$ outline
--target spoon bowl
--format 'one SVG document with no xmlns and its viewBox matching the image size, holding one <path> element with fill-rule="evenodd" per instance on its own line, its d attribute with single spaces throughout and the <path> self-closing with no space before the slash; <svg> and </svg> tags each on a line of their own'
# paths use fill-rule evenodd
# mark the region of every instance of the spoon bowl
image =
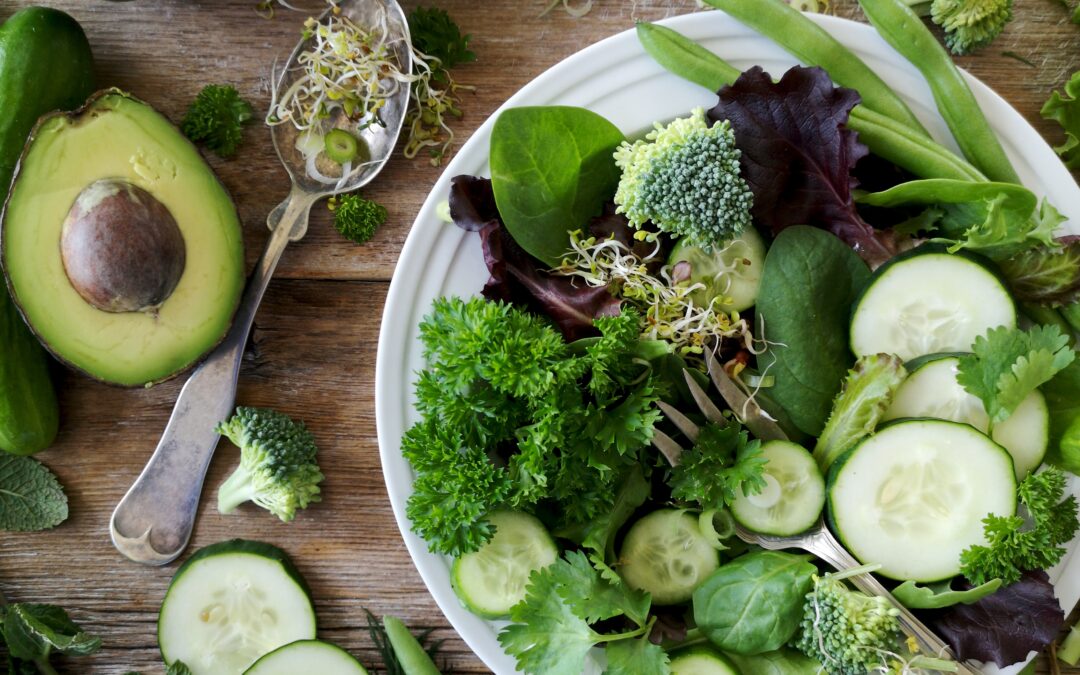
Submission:
<svg viewBox="0 0 1080 675">
<path fill-rule="evenodd" d="M 299 130 L 290 122 L 272 127 L 274 146 L 293 184 L 289 196 L 268 214 L 267 222 L 271 232 L 263 254 L 250 279 L 231 328 L 224 340 L 191 375 L 179 395 L 165 431 L 145 468 L 114 511 L 110 524 L 111 539 L 118 550 L 132 561 L 161 566 L 180 556 L 189 541 L 199 503 L 205 474 L 219 438 L 214 428 L 233 413 L 240 363 L 254 317 L 270 279 L 288 242 L 300 239 L 306 233 L 310 208 L 319 198 L 357 189 L 374 179 L 389 160 L 401 130 L 409 100 L 410 85 L 406 78 L 397 78 L 379 114 L 379 123 L 364 126 L 338 113 L 321 122 L 327 131 L 334 126 L 348 129 L 366 142 L 370 157 L 335 182 L 325 183 L 308 175 L 308 162 L 297 148 Z M 410 39 L 406 19 L 396 0 L 342 0 L 319 18 L 320 24 L 342 14 L 361 27 L 381 26 L 401 73 L 412 72 Z M 300 74 L 299 61 L 312 38 L 307 37 L 298 44 L 276 81 L 275 95 L 290 86 Z"/>
</svg>

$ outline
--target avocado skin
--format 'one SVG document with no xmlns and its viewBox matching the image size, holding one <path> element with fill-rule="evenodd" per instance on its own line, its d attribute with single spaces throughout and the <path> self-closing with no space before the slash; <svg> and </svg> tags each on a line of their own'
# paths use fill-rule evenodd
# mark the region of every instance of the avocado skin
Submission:
<svg viewBox="0 0 1080 675">
<path fill-rule="evenodd" d="M 94 90 L 93 61 L 89 43 L 80 25 L 70 16 L 60 11 L 41 7 L 31 7 L 16 12 L 0 28 L 0 184 L 6 194 L 25 142 L 38 117 L 53 110 L 75 108 Z M 0 450 L 26 456 L 52 445 L 58 431 L 59 414 L 56 396 L 49 374 L 47 355 L 25 324 L 5 288 L 0 287 Z"/>
</svg>

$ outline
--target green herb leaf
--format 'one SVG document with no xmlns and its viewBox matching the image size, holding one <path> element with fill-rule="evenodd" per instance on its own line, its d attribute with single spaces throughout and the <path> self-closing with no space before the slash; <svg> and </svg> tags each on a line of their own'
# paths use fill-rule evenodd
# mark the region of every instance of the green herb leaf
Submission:
<svg viewBox="0 0 1080 675">
<path fill-rule="evenodd" d="M 607 668 L 603 671 L 603 675 L 666 675 L 670 672 L 668 655 L 660 646 L 649 641 L 647 637 L 624 640 L 611 643 L 605 650 L 607 658 Z"/>
<path fill-rule="evenodd" d="M 1041 113 L 1043 118 L 1056 120 L 1061 126 L 1065 134 L 1065 142 L 1053 148 L 1061 157 L 1068 168 L 1073 169 L 1080 168 L 1080 71 L 1073 73 L 1069 81 L 1065 84 L 1063 93 L 1056 91 L 1052 93 L 1050 99 L 1042 106 Z M 1073 16 L 1073 21 L 1080 22 L 1080 5 Z"/>
<path fill-rule="evenodd" d="M 169 666 L 165 675 L 192 675 L 192 672 L 188 666 L 181 661 L 176 661 Z"/>
<path fill-rule="evenodd" d="M 612 154 L 624 138 L 622 132 L 606 119 L 586 109 L 562 106 L 510 108 L 499 115 L 492 131 L 490 149 L 492 184 L 499 212 L 515 241 L 528 253 L 553 267 L 558 266 L 570 247 L 568 232 L 586 227 L 590 218 L 599 214 L 605 201 L 614 193 L 620 175 Z"/>
<path fill-rule="evenodd" d="M 702 427 L 694 446 L 682 454 L 679 464 L 672 468 L 669 483 L 674 498 L 685 501 L 698 503 L 704 509 L 721 509 L 733 502 L 739 490 L 747 495 L 759 492 L 765 484 L 762 474 L 767 461 L 761 454 L 761 443 L 757 440 L 750 440 L 748 434 L 736 420 L 732 419 L 725 424 L 709 423 Z"/>
<path fill-rule="evenodd" d="M 68 501 L 61 485 L 53 473 L 38 461 L 29 457 L 0 453 L 0 530 L 21 531 L 34 531 L 53 528 L 68 518 Z"/>
<path fill-rule="evenodd" d="M 974 584 L 982 584 L 992 579 L 1000 579 L 1007 585 L 1018 581 L 1024 571 L 1046 569 L 1058 563 L 1065 554 L 1064 546 L 1072 539 L 1078 527 L 1076 498 L 1071 495 L 1064 497 L 1066 474 L 1059 469 L 1051 468 L 1039 473 L 1031 474 L 1020 483 L 1017 492 L 1018 500 L 1026 510 L 1031 523 L 1027 526 L 1023 514 L 1012 516 L 989 515 L 984 520 L 984 531 L 988 544 L 969 547 L 961 554 L 962 574 Z"/>
<path fill-rule="evenodd" d="M 101 645 L 100 639 L 84 633 L 80 627 L 71 620 L 65 610 L 57 606 L 44 604 L 17 603 L 3 607 L 3 633 L 10 655 L 15 658 L 27 660 L 46 659 L 54 651 L 73 656 L 86 655 L 95 652 Z"/>
<path fill-rule="evenodd" d="M 913 581 L 906 581 L 893 589 L 892 594 L 901 604 L 911 609 L 938 609 L 951 606 L 959 603 L 968 604 L 973 603 L 997 590 L 1002 584 L 1002 579 L 991 579 L 981 585 L 962 591 L 953 590 L 951 586 L 953 579 L 922 586 Z"/>
<path fill-rule="evenodd" d="M 640 627 L 645 625 L 651 601 L 648 593 L 630 588 L 621 582 L 611 582 L 601 577 L 583 553 L 572 551 L 565 554 L 565 565 L 562 569 L 558 591 L 563 599 L 576 615 L 582 617 L 590 624 L 618 616 L 626 616 Z"/>
<path fill-rule="evenodd" d="M 1001 327 L 992 329 L 984 336 L 978 337 L 972 347 L 972 354 L 960 357 L 957 381 L 971 394 L 981 399 L 992 422 L 997 423 L 1006 420 L 1029 393 L 1052 378 L 1057 373 L 1073 362 L 1076 353 L 1068 346 L 1070 338 L 1053 325 L 1037 325 L 1026 331 Z"/>
<path fill-rule="evenodd" d="M 409 30 L 414 47 L 424 54 L 438 59 L 442 69 L 449 69 L 459 64 L 476 60 L 476 55 L 468 49 L 469 35 L 462 35 L 459 27 L 444 9 L 432 7 L 417 7 L 408 16 Z"/>
</svg>

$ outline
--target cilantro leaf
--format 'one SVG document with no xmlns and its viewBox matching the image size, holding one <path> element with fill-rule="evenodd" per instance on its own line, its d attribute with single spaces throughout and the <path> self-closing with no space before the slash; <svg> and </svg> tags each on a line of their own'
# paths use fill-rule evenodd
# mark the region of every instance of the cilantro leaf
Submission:
<svg viewBox="0 0 1080 675">
<path fill-rule="evenodd" d="M 1065 134 L 1065 142 L 1053 149 L 1060 155 L 1064 163 L 1071 169 L 1080 168 L 1080 71 L 1073 73 L 1069 81 L 1065 84 L 1063 93 L 1054 90 L 1049 100 L 1042 106 L 1041 113 L 1043 118 L 1056 120 L 1061 126 Z M 1080 5 L 1073 19 L 1080 17 Z"/>
<path fill-rule="evenodd" d="M 0 530 L 21 531 L 34 531 L 53 528 L 68 518 L 68 501 L 61 485 L 53 473 L 38 461 L 29 457 L 0 453 Z"/>
<path fill-rule="evenodd" d="M 462 35 L 459 27 L 444 9 L 432 7 L 418 7 L 409 14 L 408 21 L 412 42 L 415 48 L 426 55 L 438 59 L 442 69 L 447 70 L 461 63 L 476 61 L 476 54 L 467 48 L 471 35 Z"/>
<path fill-rule="evenodd" d="M 1022 514 L 1007 516 L 988 515 L 983 521 L 985 534 L 988 544 L 969 547 L 961 554 L 962 574 L 977 586 L 998 577 L 1007 585 L 1018 581 L 1024 571 L 1047 569 L 1058 563 L 1065 554 L 1064 546 L 1073 538 L 1078 527 L 1076 498 L 1071 495 L 1064 497 L 1066 474 L 1058 468 L 1051 468 L 1036 474 L 1031 474 L 1021 482 L 1017 491 L 1018 499 L 1025 509 L 1030 520 L 1030 526 Z"/>
<path fill-rule="evenodd" d="M 619 616 L 627 616 L 640 627 L 645 625 L 651 601 L 648 593 L 631 588 L 620 582 L 612 582 L 603 578 L 583 553 L 572 551 L 565 554 L 565 562 L 557 591 L 574 612 L 588 622 L 593 623 Z"/>
<path fill-rule="evenodd" d="M 68 655 L 87 655 L 97 650 L 101 644 L 100 639 L 87 634 L 71 620 L 66 611 L 57 606 L 44 604 L 16 603 L 4 607 L 2 630 L 11 657 L 24 660 L 47 659 L 51 652 L 58 652 Z"/>
<path fill-rule="evenodd" d="M 234 156 L 242 138 L 242 127 L 254 120 L 253 106 L 242 98 L 236 88 L 230 85 L 208 85 L 200 91 L 195 100 L 189 107 L 181 124 L 181 130 L 191 141 L 203 141 L 213 151 L 223 158 Z"/>
<path fill-rule="evenodd" d="M 604 675 L 665 675 L 670 672 L 668 655 L 659 645 L 651 643 L 646 637 L 637 639 L 623 640 L 612 643 L 606 647 L 608 666 L 604 671 Z"/>
<path fill-rule="evenodd" d="M 499 635 L 499 642 L 507 652 L 516 658 L 518 669 L 524 672 L 551 675 L 578 675 L 583 672 L 586 655 L 595 644 L 606 643 L 610 650 L 616 643 L 648 634 L 653 623 L 646 623 L 650 602 L 648 594 L 632 590 L 622 584 L 611 583 L 602 578 L 583 553 L 571 552 L 548 567 L 532 572 L 524 599 L 510 610 L 511 623 Z M 612 634 L 600 634 L 589 625 L 594 622 L 624 615 L 640 625 L 636 631 Z M 646 658 L 658 658 L 653 650 L 640 649 Z M 616 658 L 626 655 L 616 649 Z M 640 672 L 615 670 L 610 672 Z M 645 671 L 659 673 L 664 670 Z"/>
<path fill-rule="evenodd" d="M 1068 345 L 1070 338 L 1053 325 L 1036 325 L 1029 331 L 998 327 L 977 338 L 972 346 L 972 354 L 960 357 L 957 380 L 968 392 L 982 400 L 987 413 L 993 423 L 1004 421 L 1029 394 L 1071 363 L 1076 355 Z"/>
<path fill-rule="evenodd" d="M 745 495 L 759 492 L 764 486 L 762 475 L 767 460 L 762 457 L 760 440 L 750 440 L 747 433 L 736 420 L 732 419 L 725 424 L 710 423 L 701 428 L 698 439 L 693 447 L 682 454 L 679 464 L 672 468 L 669 483 L 674 498 L 685 501 L 696 501 L 705 509 L 720 509 L 732 502 L 740 488 Z"/>
</svg>

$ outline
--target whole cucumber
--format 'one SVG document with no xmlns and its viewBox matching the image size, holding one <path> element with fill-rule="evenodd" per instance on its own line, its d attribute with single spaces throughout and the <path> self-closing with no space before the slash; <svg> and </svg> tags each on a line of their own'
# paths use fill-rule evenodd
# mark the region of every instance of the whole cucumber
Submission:
<svg viewBox="0 0 1080 675">
<path fill-rule="evenodd" d="M 27 139 L 36 121 L 42 114 L 60 109 L 69 110 L 78 107 L 94 90 L 93 62 L 89 44 L 81 26 L 70 16 L 60 11 L 41 7 L 29 7 L 13 14 L 0 28 L 0 187 L 6 196 L 13 173 Z M 49 374 L 47 355 L 25 324 L 5 288 L 0 288 L 0 450 L 25 455 L 47 448 L 56 437 L 59 416 L 56 396 Z"/>
</svg>

